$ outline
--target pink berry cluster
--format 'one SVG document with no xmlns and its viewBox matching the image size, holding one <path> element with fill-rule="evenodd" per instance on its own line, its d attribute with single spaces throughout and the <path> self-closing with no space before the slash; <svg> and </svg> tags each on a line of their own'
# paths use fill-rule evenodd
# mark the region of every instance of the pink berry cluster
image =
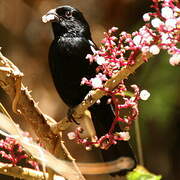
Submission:
<svg viewBox="0 0 180 180">
<path fill-rule="evenodd" d="M 3 162 L 12 164 L 14 166 L 19 166 L 31 168 L 37 170 L 39 170 L 39 166 L 37 162 L 31 159 L 25 152 L 22 147 L 15 139 L 8 137 L 4 138 L 3 137 L 0 141 L 0 161 Z"/>
<path fill-rule="evenodd" d="M 102 149 L 108 149 L 111 145 L 116 144 L 117 144 L 117 141 L 121 140 L 126 141 L 130 139 L 130 136 L 128 130 L 132 123 L 137 117 L 139 113 L 138 108 L 138 101 L 140 97 L 140 95 L 139 88 L 135 85 L 130 86 L 134 89 L 134 93 L 132 97 L 131 93 L 130 95 L 123 93 L 128 91 L 124 88 L 126 88 L 123 84 L 123 83 L 119 85 L 119 87 L 112 91 L 105 90 L 107 91 L 105 92 L 109 95 L 109 99 L 107 103 L 109 103 L 113 104 L 114 108 L 115 117 L 108 132 L 103 136 L 98 139 L 97 137 L 94 137 L 93 141 L 91 141 L 87 139 L 81 138 L 81 133 L 83 133 L 83 129 L 81 128 L 77 128 L 75 133 L 69 133 L 68 135 L 70 139 L 76 139 L 77 143 L 82 144 L 86 147 L 87 150 L 91 149 L 94 144 L 95 147 L 99 147 Z M 116 126 L 119 126 L 119 124 L 123 124 L 127 125 L 122 129 L 125 131 L 119 132 L 115 132 L 114 130 Z M 126 114 L 122 113 L 123 110 L 127 110 L 128 108 L 128 112 Z M 120 102 L 123 101 L 123 103 Z"/>
<path fill-rule="evenodd" d="M 103 92 L 104 90 L 107 95 L 108 93 L 109 100 L 108 98 L 107 103 L 112 105 L 114 109 L 115 118 L 114 119 L 109 130 L 106 134 L 101 137 L 93 137 L 91 140 L 87 138 L 82 138 L 81 135 L 82 134 L 84 130 L 80 127 L 77 128 L 75 132 L 72 132 L 68 133 L 68 136 L 70 140 L 71 140 L 75 139 L 78 144 L 80 144 L 84 145 L 87 150 L 91 150 L 93 146 L 98 147 L 102 149 L 108 149 L 111 145 L 116 144 L 118 143 L 116 142 L 122 140 L 127 142 L 130 138 L 129 132 L 128 132 L 133 122 L 137 117 L 139 115 L 138 104 L 139 99 L 146 100 L 147 100 L 150 95 L 148 91 L 144 90 L 140 92 L 138 86 L 136 85 L 131 85 L 131 89 L 132 88 L 134 92 L 129 92 L 124 84 L 124 82 L 121 82 L 118 86 L 118 87 L 111 91 L 106 88 L 100 88 Z M 120 126 L 120 127 L 122 131 L 118 132 L 114 130 L 116 126 Z M 96 102 L 100 104 L 100 101 Z"/>
<path fill-rule="evenodd" d="M 180 41 L 180 2 L 176 0 L 153 0 L 153 4 L 152 7 L 157 11 L 152 13 L 151 12 L 144 14 L 143 17 L 144 21 L 149 23 L 145 25 L 150 29 L 152 33 L 151 33 L 153 40 L 152 40 L 154 48 L 149 50 L 152 54 L 158 54 L 160 50 L 161 49 L 165 50 L 172 56 L 169 61 L 171 65 L 179 65 L 180 63 L 180 50 L 177 45 Z M 148 46 L 147 49 L 148 50 Z"/>
<path fill-rule="evenodd" d="M 109 148 L 112 144 L 116 144 L 118 140 L 129 140 L 129 135 L 128 131 L 132 123 L 137 117 L 139 113 L 138 108 L 138 102 L 140 99 L 147 100 L 150 95 L 148 91 L 144 90 L 141 93 L 137 85 L 132 85 L 134 92 L 129 92 L 123 80 L 115 89 L 111 90 L 104 87 L 104 83 L 109 79 L 114 76 L 117 72 L 123 68 L 134 65 L 136 62 L 136 58 L 140 53 L 143 55 L 144 61 L 148 61 L 148 54 L 156 55 L 160 53 L 160 50 L 166 50 L 171 55 L 170 62 L 171 65 L 176 65 L 180 64 L 180 50 L 177 45 L 180 40 L 180 5 L 179 1 L 173 0 L 152 0 L 153 2 L 152 8 L 154 8 L 156 12 L 150 12 L 143 15 L 143 20 L 147 23 L 137 31 L 130 34 L 122 31 L 118 37 L 114 35 L 117 33 L 118 28 L 114 27 L 104 34 L 101 47 L 97 51 L 92 47 L 93 54 L 88 54 L 86 59 L 89 59 L 90 63 L 95 62 L 98 64 L 97 70 L 97 74 L 94 78 L 88 79 L 84 77 L 82 80 L 81 84 L 90 86 L 94 89 L 100 89 L 105 92 L 109 97 L 107 103 L 111 103 L 114 108 L 115 118 L 107 134 L 99 138 L 96 137 L 94 141 L 89 141 L 91 140 L 81 138 L 82 128 L 78 128 L 75 134 L 70 133 L 70 139 L 76 139 L 78 143 L 84 144 L 88 150 L 93 144 L 103 149 Z M 122 132 L 115 132 L 115 127 L 121 125 Z M 123 111 L 127 112 L 124 115 Z M 124 126 L 122 129 L 122 123 Z"/>
<path fill-rule="evenodd" d="M 91 85 L 94 89 L 103 87 L 103 83 L 115 74 L 122 68 L 126 67 L 128 65 L 132 65 L 135 63 L 136 57 L 139 53 L 142 53 L 144 57 L 144 60 L 147 60 L 146 54 L 149 53 L 155 55 L 159 54 L 161 49 L 165 50 L 171 55 L 170 62 L 173 66 L 180 63 L 180 50 L 177 46 L 180 41 L 180 2 L 173 0 L 153 0 L 153 4 L 152 6 L 155 10 L 155 12 L 150 12 L 143 15 L 143 19 L 147 23 L 137 31 L 131 34 L 123 32 L 117 37 L 114 35 L 118 28 L 114 27 L 110 29 L 107 33 L 104 33 L 105 37 L 102 41 L 102 46 L 97 50 L 93 49 L 93 55 L 89 54 L 88 53 L 87 58 L 91 62 L 95 61 L 99 65 L 97 69 L 97 73 L 96 77 L 89 80 L 83 77 L 82 84 Z"/>
</svg>

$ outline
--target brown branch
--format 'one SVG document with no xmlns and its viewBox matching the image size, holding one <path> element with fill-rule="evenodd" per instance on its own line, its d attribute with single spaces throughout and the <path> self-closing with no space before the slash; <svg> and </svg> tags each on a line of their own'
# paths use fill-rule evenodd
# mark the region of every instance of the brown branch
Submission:
<svg viewBox="0 0 180 180">
<path fill-rule="evenodd" d="M 36 133 L 41 139 L 42 137 L 42 141 L 46 142 L 47 140 L 49 146 L 52 148 L 52 144 L 57 141 L 56 136 L 55 138 L 54 134 L 58 134 L 60 131 L 65 130 L 71 125 L 71 122 L 66 117 L 58 123 L 53 123 L 51 126 L 51 130 L 49 125 L 47 125 L 46 121 L 43 115 L 40 111 L 35 102 L 34 102 L 27 89 L 25 89 L 22 84 L 21 95 L 19 95 L 19 91 L 17 90 L 17 86 L 15 86 L 15 85 L 17 78 L 17 74 L 19 75 L 21 73 L 17 73 L 15 77 L 10 70 L 9 71 L 9 75 L 11 76 L 3 80 L 1 77 L 0 85 L 8 94 L 11 98 L 15 107 L 17 106 L 17 109 L 20 110 L 22 115 L 29 120 L 34 128 L 35 126 Z M 144 59 L 142 54 L 139 54 L 137 57 L 134 65 L 128 66 L 126 68 L 122 68 L 118 73 L 106 82 L 104 86 L 110 90 L 114 89 L 121 81 L 127 78 L 130 74 L 134 73 L 136 69 L 144 63 Z M 74 110 L 74 111 L 73 115 L 75 119 L 81 119 L 84 114 L 85 110 L 89 108 L 91 106 L 99 99 L 106 94 L 105 93 L 105 92 L 101 90 L 97 89 L 98 90 L 94 90 L 90 91 L 82 103 L 77 106 Z M 7 61 L 11 66 L 10 67 L 17 72 L 20 72 L 20 71 L 16 69 L 18 68 L 13 66 L 11 62 L 0 53 L 0 59 Z M 152 54 L 148 54 L 145 58 L 150 58 Z M 7 65 L 3 63 L 3 66 L 8 67 Z M 6 75 L 7 75 L 7 71 L 8 69 L 3 70 L 6 71 Z M 9 88 L 5 87 L 7 83 Z M 26 104 L 26 106 L 23 105 L 24 101 Z M 0 68 L 1 72 L 2 74 L 2 68 L 1 70 Z M 32 119 L 37 119 L 38 120 L 34 120 Z M 10 83 L 11 87 L 9 85 Z M 17 104 L 18 101 L 18 106 Z"/>
<path fill-rule="evenodd" d="M 85 180 L 85 179 L 82 174 L 76 162 L 76 161 L 72 156 L 66 147 L 64 141 L 63 140 L 63 136 L 61 131 L 60 135 L 61 139 L 61 146 L 69 159 L 70 159 L 74 167 L 78 173 L 80 178 L 83 180 Z"/>
<path fill-rule="evenodd" d="M 40 139 L 44 146 L 46 148 L 51 152 L 53 152 L 58 138 L 56 135 L 54 135 L 46 121 L 46 120 L 37 105 L 32 98 L 27 89 L 23 85 L 20 81 L 21 76 L 22 78 L 22 73 L 20 72 L 16 66 L 0 53 L 0 86 L 6 93 L 9 96 L 13 103 L 13 110 L 20 113 L 20 115 L 22 115 L 26 121 L 28 123 L 32 126 L 35 132 Z M 20 84 L 21 86 L 18 85 Z"/>
<path fill-rule="evenodd" d="M 19 167 L 21 166 L 12 166 L 12 164 L 4 163 L 0 163 L 0 174 L 2 174 L 15 177 L 17 178 L 29 180 L 46 180 L 48 177 L 48 173 L 46 173 L 44 174 L 43 172 L 34 170 L 29 168 Z M 59 180 L 65 180 L 62 176 L 58 176 Z M 53 178 L 55 179 L 58 177 L 54 178 L 56 177 Z"/>
<path fill-rule="evenodd" d="M 139 54 L 136 59 L 134 65 L 130 65 L 125 68 L 123 68 L 114 76 L 105 83 L 104 87 L 108 88 L 109 90 L 113 90 L 122 80 L 127 79 L 127 78 L 130 74 L 134 73 L 137 68 L 139 67 L 145 62 L 142 54 Z M 73 117 L 76 119 L 78 119 L 82 117 L 85 110 L 89 108 L 91 106 L 99 99 L 105 95 L 105 92 L 99 89 L 95 90 L 91 90 L 85 98 L 83 102 L 77 106 L 74 110 Z M 59 122 L 51 127 L 52 131 L 57 134 L 58 132 L 66 129 L 70 126 L 70 122 L 68 120 L 66 116 L 64 119 L 63 119 Z M 149 58 L 153 55 L 149 54 L 145 56 L 147 57 L 145 58 Z"/>
</svg>

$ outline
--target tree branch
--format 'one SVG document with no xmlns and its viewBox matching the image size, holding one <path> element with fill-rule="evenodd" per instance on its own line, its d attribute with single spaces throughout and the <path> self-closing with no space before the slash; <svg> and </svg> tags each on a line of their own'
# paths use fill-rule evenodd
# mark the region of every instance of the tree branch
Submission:
<svg viewBox="0 0 180 180">
<path fill-rule="evenodd" d="M 139 67 L 145 62 L 143 54 L 139 54 L 136 59 L 134 65 L 130 65 L 124 68 L 123 68 L 114 76 L 105 83 L 104 87 L 110 89 L 108 90 L 113 90 L 122 80 L 127 79 L 130 74 L 134 73 L 137 68 Z M 74 109 L 73 117 L 76 119 L 78 119 L 82 117 L 85 110 L 89 108 L 91 106 L 99 99 L 105 95 L 105 92 L 99 89 L 95 89 L 97 90 L 91 90 L 85 98 L 81 104 L 80 104 L 75 108 Z M 71 124 L 68 120 L 66 116 L 65 118 L 58 122 L 58 123 L 51 126 L 52 131 L 56 134 L 58 134 L 58 132 L 67 129 L 70 125 Z M 146 55 L 146 57 L 147 59 L 151 57 L 152 56 L 150 53 Z"/>
<path fill-rule="evenodd" d="M 12 176 L 18 178 L 29 180 L 46 180 L 48 177 L 48 173 L 43 173 L 45 172 L 38 171 L 28 168 L 26 168 L 18 166 L 13 166 L 12 164 L 4 163 L 0 163 L 0 174 L 2 174 Z M 54 179 L 62 180 L 66 180 L 61 176 L 58 176 L 54 177 Z"/>
<path fill-rule="evenodd" d="M 0 86 L 6 93 L 9 96 L 13 103 L 13 109 L 17 114 L 17 112 L 24 117 L 25 120 L 33 127 L 35 132 L 40 139 L 44 146 L 46 148 L 51 152 L 53 152 L 57 141 L 58 141 L 58 136 L 54 135 L 46 121 L 46 120 L 43 114 L 40 110 L 37 105 L 32 98 L 28 90 L 23 85 L 21 82 L 21 79 L 23 75 L 15 65 L 9 60 L 0 53 Z"/>
</svg>

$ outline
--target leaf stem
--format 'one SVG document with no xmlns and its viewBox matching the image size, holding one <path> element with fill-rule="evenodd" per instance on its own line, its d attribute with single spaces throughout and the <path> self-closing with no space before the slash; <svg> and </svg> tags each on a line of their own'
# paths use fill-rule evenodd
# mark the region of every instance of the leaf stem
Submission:
<svg viewBox="0 0 180 180">
<path fill-rule="evenodd" d="M 143 153 L 142 142 L 140 128 L 139 119 L 136 119 L 135 122 L 135 132 L 136 136 L 137 150 L 138 154 L 139 164 L 143 166 L 144 164 Z"/>
</svg>

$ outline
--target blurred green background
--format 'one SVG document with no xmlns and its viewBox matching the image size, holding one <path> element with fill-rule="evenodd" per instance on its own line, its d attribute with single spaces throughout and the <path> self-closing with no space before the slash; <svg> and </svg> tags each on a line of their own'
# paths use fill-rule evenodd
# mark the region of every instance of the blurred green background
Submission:
<svg viewBox="0 0 180 180">
<path fill-rule="evenodd" d="M 42 23 L 41 18 L 48 10 L 59 5 L 71 5 L 83 12 L 91 27 L 92 35 L 95 42 L 99 45 L 103 36 L 103 32 L 114 26 L 118 26 L 121 31 L 133 32 L 143 25 L 142 16 L 145 12 L 150 12 L 151 0 L 12 0 L 0 0 L 0 44 L 3 54 L 12 60 L 20 69 L 24 74 L 23 82 L 28 88 L 33 90 L 32 95 L 39 105 L 43 112 L 51 116 L 57 120 L 59 120 L 64 116 L 67 109 L 58 96 L 52 82 L 49 70 L 47 57 L 48 53 L 48 49 L 52 39 L 51 25 Z M 180 145 L 179 141 L 180 137 L 180 84 L 180 68 L 171 66 L 168 61 L 169 57 L 166 52 L 161 52 L 161 54 L 152 59 L 137 70 L 128 80 L 128 84 L 137 84 L 143 89 L 147 89 L 151 94 L 150 100 L 140 103 L 140 120 L 145 163 L 145 167 L 154 173 L 162 175 L 164 180 L 176 180 L 180 179 Z"/>
</svg>

